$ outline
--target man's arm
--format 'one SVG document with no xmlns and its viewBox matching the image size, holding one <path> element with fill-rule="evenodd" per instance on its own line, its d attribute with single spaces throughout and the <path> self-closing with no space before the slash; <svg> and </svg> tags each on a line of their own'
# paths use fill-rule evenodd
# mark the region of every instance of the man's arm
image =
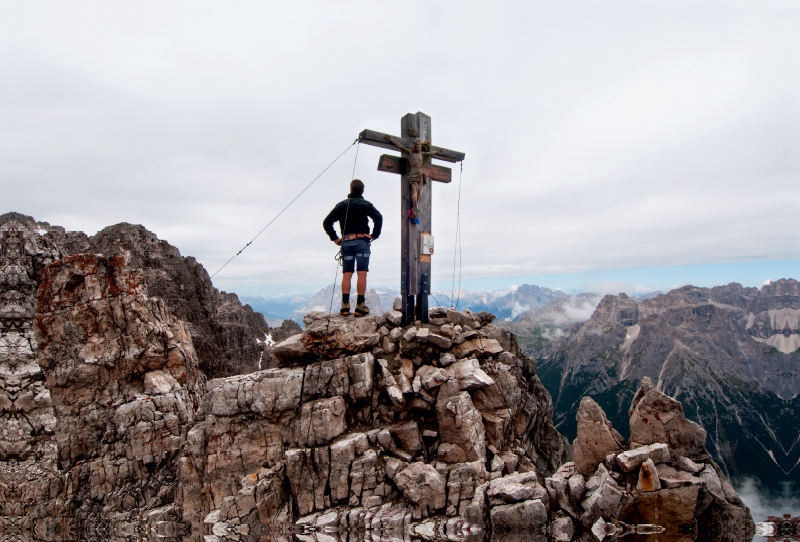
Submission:
<svg viewBox="0 0 800 542">
<path fill-rule="evenodd" d="M 406 152 L 411 152 L 411 149 L 407 148 L 394 139 L 389 135 L 385 135 L 385 139 L 390 142 L 395 146 L 400 149 Z"/>
<path fill-rule="evenodd" d="M 380 236 L 382 227 L 382 215 L 373 205 L 368 208 L 367 214 L 373 221 L 373 230 L 371 236 L 373 240 L 378 238 Z"/>
<path fill-rule="evenodd" d="M 339 238 L 333 226 L 334 222 L 339 219 L 339 207 L 337 204 L 326 217 L 323 222 L 323 227 L 326 233 L 332 241 L 336 242 Z"/>
</svg>

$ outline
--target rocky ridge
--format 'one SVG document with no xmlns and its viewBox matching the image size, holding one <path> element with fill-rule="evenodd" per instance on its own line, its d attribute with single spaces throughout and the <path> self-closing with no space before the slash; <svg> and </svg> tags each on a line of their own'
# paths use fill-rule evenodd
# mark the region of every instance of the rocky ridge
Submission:
<svg viewBox="0 0 800 542">
<path fill-rule="evenodd" d="M 800 378 L 797 371 L 800 355 L 794 345 L 799 339 L 800 292 L 796 279 L 782 279 L 758 289 L 734 284 L 712 288 L 685 287 L 639 302 L 623 294 L 603 298 L 591 318 L 565 338 L 536 353 L 540 376 L 553 397 L 557 428 L 569 436 L 575 435 L 575 418 L 582 396 L 591 395 L 605 410 L 613 423 L 624 428 L 628 417 L 628 407 L 642 379 L 648 376 L 658 388 L 682 401 L 689 415 L 709 430 L 708 447 L 713 457 L 727 475 L 736 479 L 756 477 L 764 487 L 780 490 L 782 482 L 800 482 L 800 469 L 796 468 L 800 451 L 796 445 L 796 428 L 800 422 Z"/>
<path fill-rule="evenodd" d="M 56 247 L 63 255 L 83 253 L 102 255 L 106 257 L 122 255 L 130 268 L 140 269 L 149 295 L 160 297 L 172 313 L 183 321 L 189 331 L 203 371 L 210 378 L 250 372 L 269 365 L 269 353 L 265 351 L 265 340 L 271 331 L 263 316 L 240 302 L 236 294 L 221 292 L 214 288 L 204 267 L 192 257 L 183 257 L 178 249 L 140 225 L 121 223 L 103 229 L 93 236 L 88 236 L 82 232 L 65 231 L 63 227 L 50 225 L 16 213 L 0 216 L 0 224 L 12 221 L 25 231 L 25 235 L 39 243 L 43 242 Z"/>
<path fill-rule="evenodd" d="M 8 227 L 3 233 L 2 389 L 3 482 L 0 486 L 3 536 L 52 540 L 290 540 L 330 542 L 328 531 L 365 531 L 375 539 L 472 540 L 595 539 L 627 532 L 650 532 L 653 505 L 662 518 L 675 514 L 713 539 L 738 540 L 749 532 L 749 515 L 717 475 L 722 499 L 710 471 L 718 472 L 704 448 L 705 432 L 684 418 L 680 404 L 644 384 L 632 408 L 631 431 L 637 438 L 625 444 L 615 432 L 601 442 L 617 447 L 600 459 L 592 433 L 608 427 L 600 410 L 586 407 L 574 464 L 566 440 L 553 428 L 551 399 L 537 377 L 535 363 L 521 354 L 512 333 L 494 325 L 492 314 L 432 309 L 430 324 L 400 327 L 398 311 L 357 319 L 313 313 L 306 316 L 306 329 L 274 347 L 278 367 L 206 382 L 186 327 L 160 298 L 149 296 L 144 273 L 127 265 L 125 256 L 59 255 L 57 247 Z M 695 502 L 674 491 L 681 484 L 696 487 Z M 681 480 L 687 471 L 706 481 Z"/>
</svg>

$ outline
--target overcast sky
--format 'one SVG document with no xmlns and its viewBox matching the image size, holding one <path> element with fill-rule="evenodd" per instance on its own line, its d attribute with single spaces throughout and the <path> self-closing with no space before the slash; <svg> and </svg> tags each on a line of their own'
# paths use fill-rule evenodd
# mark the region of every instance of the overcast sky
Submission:
<svg viewBox="0 0 800 542">
<path fill-rule="evenodd" d="M 398 134 L 402 115 L 421 110 L 432 117 L 433 143 L 465 152 L 461 208 L 464 279 L 470 283 L 536 282 L 536 277 L 599 273 L 613 281 L 613 270 L 705 265 L 718 267 L 759 264 L 768 279 L 771 261 L 782 261 L 776 273 L 794 268 L 800 249 L 800 5 L 795 1 L 645 1 L 393 2 L 340 0 L 335 2 L 0 2 L 0 212 L 15 211 L 90 234 L 120 221 L 142 224 L 203 263 L 212 273 L 261 229 L 365 128 Z M 355 146 L 213 282 L 220 288 L 246 293 L 317 289 L 333 280 L 335 246 L 325 237 L 320 223 L 332 206 L 345 196 L 354 165 Z M 360 147 L 355 172 L 367 185 L 365 196 L 385 214 L 384 236 L 373 245 L 372 284 L 399 284 L 399 177 L 375 171 L 380 149 Z M 449 284 L 452 272 L 458 177 L 454 184 L 433 186 L 434 283 Z"/>
</svg>

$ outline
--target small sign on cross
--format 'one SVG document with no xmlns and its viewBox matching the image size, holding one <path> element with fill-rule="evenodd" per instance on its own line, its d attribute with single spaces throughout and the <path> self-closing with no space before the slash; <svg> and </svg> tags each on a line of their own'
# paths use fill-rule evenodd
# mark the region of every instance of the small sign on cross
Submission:
<svg viewBox="0 0 800 542">
<path fill-rule="evenodd" d="M 363 130 L 359 136 L 360 143 L 402 152 L 401 156 L 381 155 L 377 170 L 401 175 L 401 294 L 403 318 L 403 326 L 417 320 L 428 323 L 428 297 L 430 285 L 432 245 L 428 254 L 422 251 L 423 235 L 432 239 L 431 203 L 432 193 L 430 181 L 449 183 L 452 179 L 451 169 L 430 163 L 431 158 L 453 163 L 462 161 L 466 154 L 431 145 L 431 118 L 423 113 L 406 114 L 401 120 L 401 138 L 370 130 Z"/>
</svg>

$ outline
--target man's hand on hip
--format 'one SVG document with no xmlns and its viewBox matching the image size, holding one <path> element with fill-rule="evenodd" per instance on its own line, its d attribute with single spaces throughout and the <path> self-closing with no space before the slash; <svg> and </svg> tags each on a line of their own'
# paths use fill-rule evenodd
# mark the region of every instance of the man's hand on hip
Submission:
<svg viewBox="0 0 800 542">
<path fill-rule="evenodd" d="M 341 246 L 342 244 L 342 238 L 339 238 L 333 241 L 337 246 Z"/>
</svg>

